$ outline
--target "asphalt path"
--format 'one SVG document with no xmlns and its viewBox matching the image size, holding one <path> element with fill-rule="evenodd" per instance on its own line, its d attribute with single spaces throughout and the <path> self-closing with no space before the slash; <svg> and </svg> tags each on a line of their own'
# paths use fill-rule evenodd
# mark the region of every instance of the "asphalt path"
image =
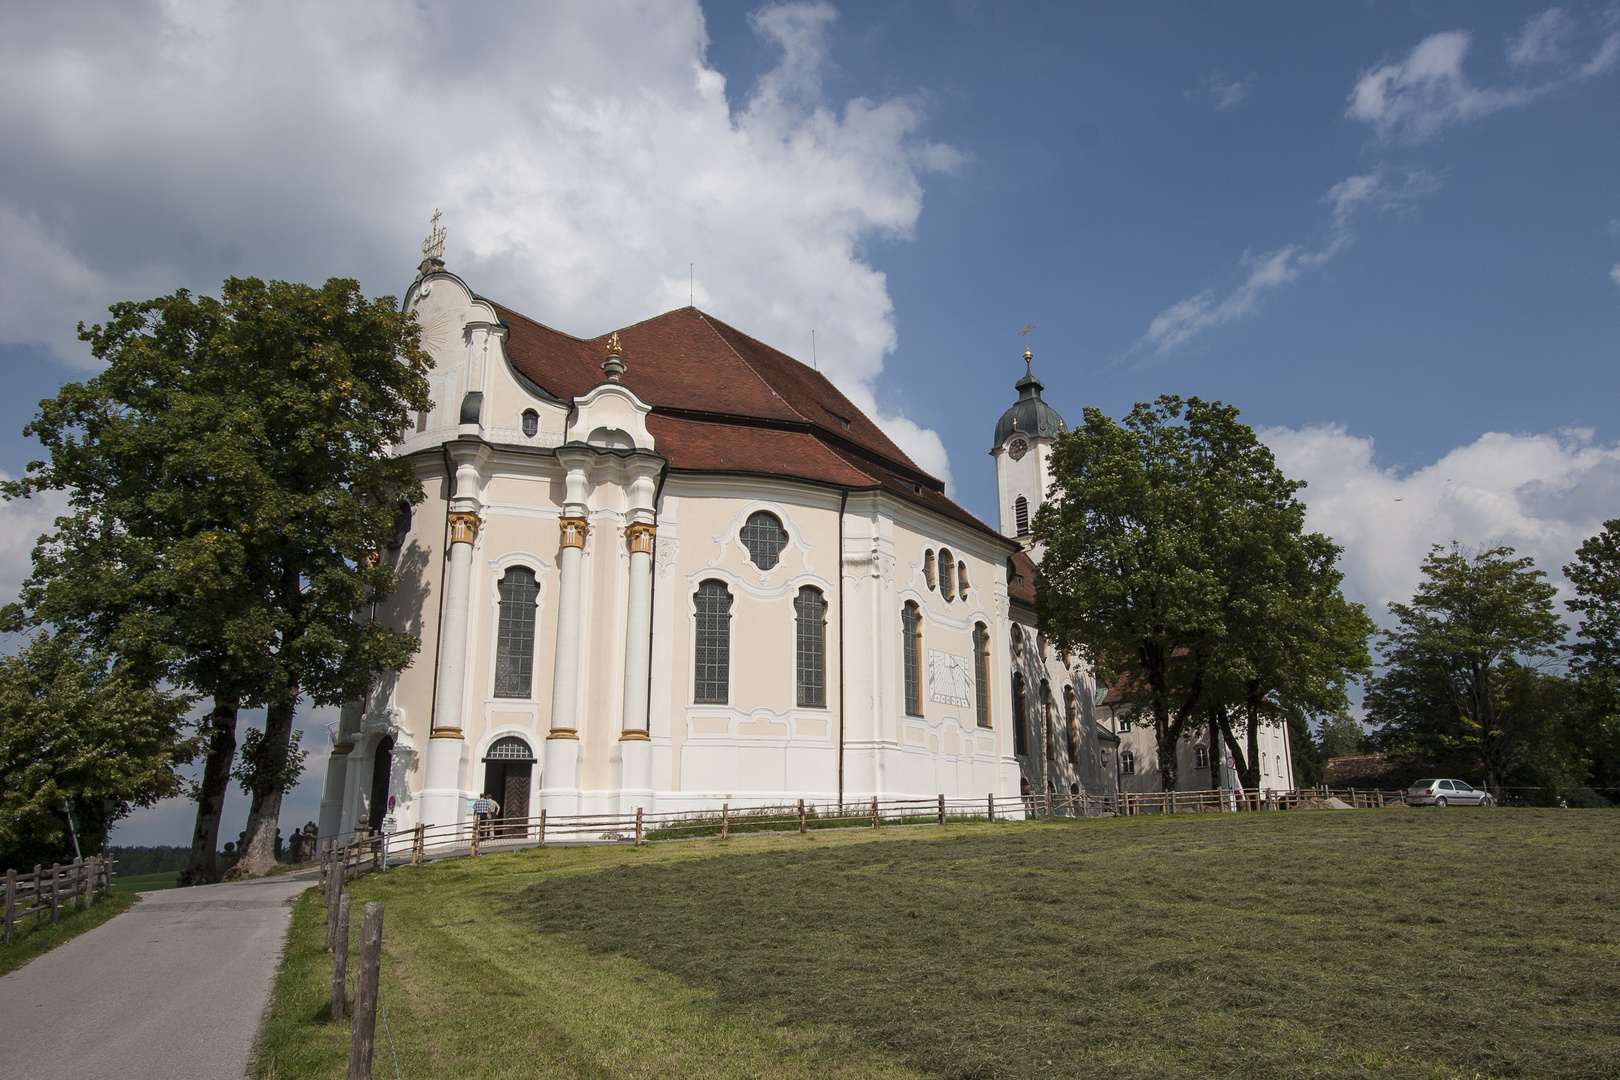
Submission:
<svg viewBox="0 0 1620 1080">
<path fill-rule="evenodd" d="M 129 910 L 0 978 L 0 1077 L 45 1080 L 106 1076 L 130 1080 L 232 1080 L 246 1075 L 290 921 L 292 899 L 313 882 L 280 876 L 267 879 L 147 893 Z"/>
</svg>

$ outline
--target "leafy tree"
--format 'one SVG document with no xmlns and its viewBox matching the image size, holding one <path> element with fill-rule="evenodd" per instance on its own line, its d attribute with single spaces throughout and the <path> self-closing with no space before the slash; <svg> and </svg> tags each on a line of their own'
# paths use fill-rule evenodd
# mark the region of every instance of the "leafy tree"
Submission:
<svg viewBox="0 0 1620 1080">
<path fill-rule="evenodd" d="M 1378 726 L 1377 739 L 1388 750 L 1420 753 L 1435 760 L 1472 759 L 1483 772 L 1485 788 L 1501 798 L 1506 768 L 1524 743 L 1524 725 L 1512 723 L 1514 712 L 1506 706 L 1511 688 L 1522 670 L 1540 667 L 1555 658 L 1566 631 L 1553 609 L 1554 588 L 1528 557 L 1516 558 L 1511 546 L 1471 552 L 1454 542 L 1449 549 L 1435 544 L 1423 564 L 1424 579 L 1410 604 L 1389 604 L 1398 626 L 1381 634 L 1380 645 L 1384 671 L 1370 687 L 1365 702 L 1368 720 Z"/>
<path fill-rule="evenodd" d="M 1581 738 L 1589 764 L 1589 779 L 1595 786 L 1608 790 L 1611 798 L 1620 797 L 1620 520 L 1608 520 L 1600 533 L 1586 539 L 1578 550 L 1576 560 L 1562 569 L 1577 595 L 1564 603 L 1580 619 L 1575 640 L 1570 650 L 1582 717 Z"/>
<path fill-rule="evenodd" d="M 253 797 L 239 873 L 259 872 L 271 865 L 281 794 L 296 778 L 300 758 L 291 735 L 294 710 L 301 697 L 325 705 L 362 697 L 380 672 L 404 667 L 418 644 L 414 636 L 373 623 L 366 612 L 397 585 L 396 569 L 375 555 L 392 535 L 400 506 L 423 498 L 409 465 L 389 453 L 411 410 L 428 408 L 425 355 L 414 320 L 387 297 L 367 302 L 354 281 L 334 279 L 319 287 L 229 278 L 218 300 L 187 293 L 112 307 L 109 322 L 79 331 L 107 368 L 92 381 L 65 386 L 29 427 L 52 456 L 5 489 L 12 498 L 50 487 L 69 490 L 74 513 L 39 543 L 20 618 L 68 627 L 146 671 L 214 698 L 202 732 L 208 754 L 199 795 L 192 877 L 211 874 L 220 807 L 232 772 L 238 707 L 264 706 L 268 715 L 244 781 Z"/>
<path fill-rule="evenodd" d="M 1195 723 L 1209 722 L 1216 746 L 1224 738 L 1252 787 L 1259 782 L 1255 748 L 1259 722 L 1286 717 L 1289 707 L 1332 708 L 1342 702 L 1345 681 L 1366 666 L 1366 617 L 1339 592 L 1338 548 L 1323 536 L 1303 533 L 1304 509 L 1294 495 L 1303 485 L 1278 471 L 1272 455 L 1230 405 L 1169 396 L 1138 405 L 1119 423 L 1089 408 L 1080 427 L 1058 439 L 1053 451 L 1051 498 L 1037 517 L 1035 536 L 1046 548 L 1038 570 L 1042 623 L 1061 648 L 1083 648 L 1102 674 L 1153 722 L 1166 788 L 1175 788 L 1175 747 Z M 1238 746 L 1231 723 L 1235 713 L 1249 724 L 1248 753 Z"/>
<path fill-rule="evenodd" d="M 1366 731 L 1360 723 L 1346 713 L 1342 712 L 1322 718 L 1317 735 L 1317 742 L 1323 759 L 1360 755 L 1368 752 L 1369 742 Z"/>
<path fill-rule="evenodd" d="M 0 865 L 12 867 L 72 859 L 74 851 L 66 813 L 70 806 L 76 819 L 80 848 L 86 853 L 99 852 L 108 828 L 136 806 L 147 806 L 180 790 L 182 784 L 174 769 L 191 755 L 183 718 L 191 702 L 186 695 L 156 691 L 140 671 L 92 650 L 71 634 L 37 634 L 19 654 L 0 658 Z"/>
</svg>

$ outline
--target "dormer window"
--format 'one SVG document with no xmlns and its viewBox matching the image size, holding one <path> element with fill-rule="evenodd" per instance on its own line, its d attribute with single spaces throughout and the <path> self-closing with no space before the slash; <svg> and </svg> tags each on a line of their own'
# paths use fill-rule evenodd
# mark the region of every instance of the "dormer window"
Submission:
<svg viewBox="0 0 1620 1080">
<path fill-rule="evenodd" d="M 521 418 L 522 431 L 525 437 L 533 437 L 538 433 L 539 419 L 538 413 L 532 409 L 523 411 Z"/>
</svg>

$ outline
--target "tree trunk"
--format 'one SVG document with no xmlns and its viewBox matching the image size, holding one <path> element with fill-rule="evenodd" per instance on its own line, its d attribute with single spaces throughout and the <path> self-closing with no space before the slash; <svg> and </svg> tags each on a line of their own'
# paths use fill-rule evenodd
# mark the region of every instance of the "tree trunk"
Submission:
<svg viewBox="0 0 1620 1080">
<path fill-rule="evenodd" d="M 1250 788 L 1249 779 L 1249 769 L 1243 752 L 1230 728 L 1230 721 L 1223 708 L 1218 714 L 1220 728 L 1228 750 L 1235 763 L 1238 783 L 1246 789 Z"/>
<path fill-rule="evenodd" d="M 1259 766 L 1258 735 L 1259 712 L 1256 702 L 1251 698 L 1246 708 L 1247 716 L 1247 768 L 1245 774 L 1245 786 L 1251 790 L 1259 791 L 1261 775 Z"/>
<path fill-rule="evenodd" d="M 1211 779 L 1211 789 L 1218 791 L 1221 787 L 1221 760 L 1224 756 L 1221 745 L 1219 710 L 1213 707 L 1208 711 L 1210 773 Z"/>
<path fill-rule="evenodd" d="M 208 746 L 203 775 L 198 792 L 198 804 L 190 860 L 178 882 L 183 886 L 211 883 L 219 879 L 216 855 L 219 826 L 236 749 L 236 730 L 239 706 L 237 702 L 216 699 L 206 722 Z"/>
<path fill-rule="evenodd" d="M 276 854 L 276 833 L 285 783 L 295 708 L 298 695 L 296 686 L 289 686 L 286 691 L 271 702 L 267 710 L 264 733 L 265 760 L 256 779 L 241 853 L 237 863 L 227 876 L 233 878 L 263 875 L 273 867 Z"/>
</svg>

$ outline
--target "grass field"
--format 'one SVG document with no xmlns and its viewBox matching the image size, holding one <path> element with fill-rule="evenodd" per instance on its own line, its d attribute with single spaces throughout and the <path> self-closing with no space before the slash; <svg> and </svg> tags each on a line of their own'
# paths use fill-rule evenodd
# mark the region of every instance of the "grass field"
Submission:
<svg viewBox="0 0 1620 1080">
<path fill-rule="evenodd" d="M 133 876 L 114 876 L 111 890 L 115 893 L 133 893 L 177 888 L 178 870 Z"/>
<path fill-rule="evenodd" d="M 1620 868 L 1620 814 L 1606 811 L 1387 811 L 1137 817 L 1095 822 L 993 825 L 741 838 L 625 849 L 542 849 L 365 877 L 354 895 L 389 904 L 383 986 L 403 1076 L 530 1077 L 730 1076 L 1155 1077 L 1611 1077 L 1620 1073 L 1620 923 L 1613 886 Z M 341 1076 L 347 1026 L 320 1020 L 330 981 L 317 901 L 299 908 L 259 1069 L 280 1079 Z"/>
<path fill-rule="evenodd" d="M 134 904 L 138 898 L 132 894 L 115 894 L 97 898 L 88 909 L 59 910 L 58 922 L 53 926 L 46 921 L 36 930 L 28 920 L 19 919 L 15 942 L 9 947 L 0 945 L 0 975 L 4 975 L 61 944 L 105 922 Z"/>
</svg>

